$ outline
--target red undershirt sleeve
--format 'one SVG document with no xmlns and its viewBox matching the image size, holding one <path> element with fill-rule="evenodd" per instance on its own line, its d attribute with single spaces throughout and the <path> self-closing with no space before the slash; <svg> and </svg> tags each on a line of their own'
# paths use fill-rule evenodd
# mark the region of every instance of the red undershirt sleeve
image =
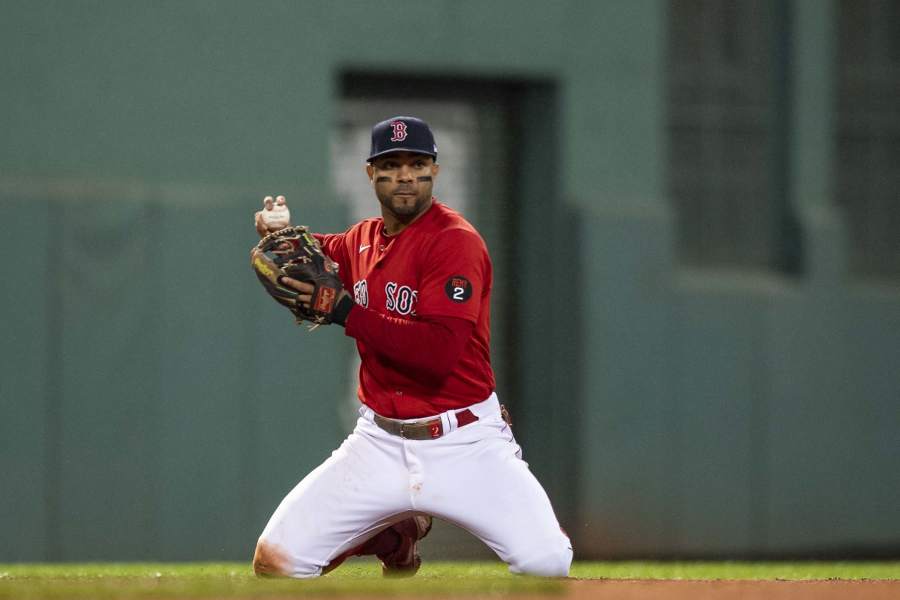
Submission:
<svg viewBox="0 0 900 600">
<path fill-rule="evenodd" d="M 411 369 L 434 383 L 442 381 L 451 373 L 462 355 L 466 345 L 472 334 L 475 324 L 465 319 L 452 317 L 436 316 L 414 320 L 401 319 L 387 316 L 355 304 L 347 318 L 345 328 L 345 334 L 356 339 L 370 347 L 377 353 L 404 367 Z"/>
</svg>

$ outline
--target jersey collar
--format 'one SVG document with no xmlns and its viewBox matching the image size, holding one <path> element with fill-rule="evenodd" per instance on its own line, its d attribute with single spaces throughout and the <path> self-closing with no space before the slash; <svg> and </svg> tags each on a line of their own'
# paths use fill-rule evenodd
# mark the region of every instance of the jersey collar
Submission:
<svg viewBox="0 0 900 600">
<path fill-rule="evenodd" d="M 380 218 L 378 233 L 380 237 L 386 241 L 397 239 L 410 229 L 418 226 L 419 224 L 424 222 L 433 218 L 436 213 L 435 209 L 440 204 L 436 197 L 432 196 L 432 203 L 428 210 L 399 233 L 394 235 L 389 235 L 385 233 L 384 224 L 384 220 Z"/>
</svg>

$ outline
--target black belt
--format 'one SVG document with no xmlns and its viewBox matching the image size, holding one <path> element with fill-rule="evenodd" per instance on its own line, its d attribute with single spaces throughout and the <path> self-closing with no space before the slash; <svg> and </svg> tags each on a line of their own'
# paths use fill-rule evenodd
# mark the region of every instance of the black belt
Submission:
<svg viewBox="0 0 900 600">
<path fill-rule="evenodd" d="M 374 423 L 382 429 L 387 432 L 405 439 L 416 440 L 423 440 L 436 439 L 445 434 L 441 417 L 436 417 L 414 422 L 405 422 L 401 420 L 387 418 L 375 413 L 373 417 Z M 462 427 L 478 420 L 477 416 L 468 409 L 464 409 L 456 412 L 457 426 Z"/>
</svg>

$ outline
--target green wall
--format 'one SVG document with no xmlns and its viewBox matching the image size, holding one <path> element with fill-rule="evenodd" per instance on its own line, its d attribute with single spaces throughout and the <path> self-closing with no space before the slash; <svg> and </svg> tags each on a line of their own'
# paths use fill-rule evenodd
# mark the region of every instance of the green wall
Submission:
<svg viewBox="0 0 900 600">
<path fill-rule="evenodd" d="M 344 228 L 347 216 L 330 185 L 329 147 L 342 75 L 351 71 L 520 83 L 516 106 L 520 145 L 514 223 L 519 272 L 509 276 L 519 326 L 518 433 L 531 466 L 546 485 L 580 556 L 769 555 L 900 546 L 898 442 L 900 295 L 852 281 L 845 269 L 845 236 L 830 194 L 832 4 L 797 0 L 792 194 L 804 231 L 809 260 L 802 277 L 685 271 L 673 254 L 673 221 L 665 190 L 665 2 L 569 2 L 523 6 L 521 2 L 79 2 L 5 2 L 0 27 L 0 68 L 6 77 L 0 103 L 0 210 L 4 314 L 0 378 L 0 560 L 173 559 L 246 559 L 272 508 L 297 479 L 327 456 L 343 434 L 336 408 L 352 347 L 338 330 L 303 331 L 262 295 L 247 266 L 251 213 L 264 193 L 287 192 L 295 219 L 325 231 Z M 320 369 L 301 369 L 318 355 L 330 358 Z"/>
<path fill-rule="evenodd" d="M 341 379 L 316 376 L 291 365 L 314 361 L 318 349 L 340 364 L 347 353 L 337 330 L 307 335 L 257 291 L 250 280 L 248 253 L 253 233 L 248 231 L 247 194 L 202 187 L 170 191 L 135 184 L 64 191 L 31 185 L 5 190 L 0 199 L 3 222 L 16 224 L 3 235 L 3 255 L 20 257 L 3 265 L 12 293 L 4 307 L 3 437 L 3 533 L 4 560 L 236 557 L 247 553 L 273 507 L 301 473 L 317 465 L 341 437 L 330 399 L 344 391 Z M 309 217 L 335 228 L 340 220 L 333 208 L 307 207 Z"/>
</svg>

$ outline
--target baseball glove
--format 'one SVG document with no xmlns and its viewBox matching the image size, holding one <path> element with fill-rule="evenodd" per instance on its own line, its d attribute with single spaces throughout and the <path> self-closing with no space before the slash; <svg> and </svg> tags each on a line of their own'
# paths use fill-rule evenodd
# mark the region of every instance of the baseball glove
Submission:
<svg viewBox="0 0 900 600">
<path fill-rule="evenodd" d="M 268 234 L 251 251 L 251 265 L 266 291 L 278 302 L 289 309 L 296 316 L 298 324 L 307 321 L 315 325 L 332 323 L 336 303 L 343 288 L 338 272 L 338 264 L 323 253 L 317 241 L 304 226 L 293 226 Z M 280 279 L 285 276 L 308 283 L 315 287 L 308 307 L 298 301 L 300 292 L 283 284 Z"/>
</svg>

